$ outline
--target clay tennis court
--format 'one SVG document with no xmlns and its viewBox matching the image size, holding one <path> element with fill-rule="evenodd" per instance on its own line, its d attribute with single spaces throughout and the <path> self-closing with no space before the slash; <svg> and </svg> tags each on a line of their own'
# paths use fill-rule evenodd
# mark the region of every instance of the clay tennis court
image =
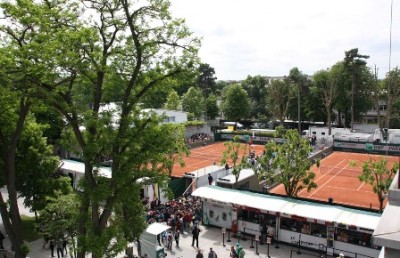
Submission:
<svg viewBox="0 0 400 258">
<path fill-rule="evenodd" d="M 332 198 L 335 203 L 350 205 L 367 208 L 379 209 L 379 203 L 377 195 L 373 191 L 370 185 L 360 182 L 358 178 L 362 170 L 361 168 L 363 161 L 368 161 L 371 157 L 374 161 L 380 158 L 387 158 L 390 169 L 396 161 L 397 164 L 399 157 L 374 155 L 356 153 L 342 152 L 335 152 L 321 160 L 320 167 L 313 166 L 313 170 L 316 174 L 316 183 L 318 184 L 318 188 L 308 192 L 306 190 L 302 190 L 298 196 L 317 200 L 328 201 L 328 198 Z M 270 191 L 274 193 L 285 194 L 284 187 L 280 185 Z M 353 168 L 350 164 L 350 161 L 357 161 L 357 166 Z"/>
<path fill-rule="evenodd" d="M 373 191 L 371 186 L 360 182 L 357 176 L 361 174 L 361 169 L 362 163 L 370 158 L 377 160 L 383 157 L 388 160 L 389 167 L 392 167 L 395 162 L 398 162 L 399 158 L 394 156 L 386 156 L 344 152 L 335 152 L 321 160 L 320 167 L 313 166 L 312 169 L 316 174 L 316 181 L 318 188 L 311 191 L 303 190 L 297 195 L 300 197 L 323 201 L 327 201 L 331 197 L 335 203 L 343 204 L 367 208 L 379 209 L 379 203 L 377 195 Z M 225 147 L 223 141 L 209 145 L 190 149 L 191 154 L 185 158 L 185 166 L 181 168 L 179 164 L 174 165 L 172 176 L 177 177 L 182 177 L 184 173 L 194 171 L 214 164 L 221 165 L 221 161 Z M 264 149 L 264 145 L 251 145 L 251 148 L 255 151 L 256 155 L 260 155 Z M 285 194 L 284 188 L 281 184 L 269 191 L 272 193 Z M 350 161 L 356 161 L 357 165 L 353 168 L 350 164 Z M 233 163 L 229 162 L 230 166 Z"/>
<path fill-rule="evenodd" d="M 221 165 L 221 160 L 222 160 L 223 153 L 226 149 L 223 142 L 218 142 L 210 145 L 194 148 L 190 150 L 190 155 L 184 159 L 185 161 L 185 165 L 186 166 L 182 167 L 178 164 L 174 164 L 172 175 L 174 177 L 182 177 L 183 174 L 187 172 L 191 172 L 202 168 L 216 164 L 217 165 Z M 264 149 L 264 145 L 251 145 L 250 147 L 258 156 L 262 153 Z M 231 166 L 232 166 L 232 162 L 228 162 Z M 247 152 L 249 147 L 247 146 Z M 246 144 L 241 144 L 244 146 Z"/>
</svg>

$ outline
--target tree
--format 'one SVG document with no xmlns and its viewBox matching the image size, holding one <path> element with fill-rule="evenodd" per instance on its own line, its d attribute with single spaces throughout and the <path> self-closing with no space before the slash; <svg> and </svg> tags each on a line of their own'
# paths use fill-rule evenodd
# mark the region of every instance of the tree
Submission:
<svg viewBox="0 0 400 258">
<path fill-rule="evenodd" d="M 39 211 L 39 227 L 42 233 L 56 240 L 61 239 L 65 239 L 70 243 L 72 247 L 70 253 L 71 257 L 76 257 L 76 238 L 78 234 L 79 218 L 79 199 L 78 195 L 74 194 L 71 189 L 69 193 L 61 193 L 55 198 L 48 198 L 48 203 L 46 207 Z"/>
<path fill-rule="evenodd" d="M 24 205 L 36 213 L 37 211 L 46 208 L 48 197 L 55 197 L 56 192 L 59 191 L 66 192 L 70 182 L 70 178 L 60 178 L 57 173 L 60 162 L 58 157 L 53 155 L 52 146 L 47 145 L 46 140 L 42 135 L 43 130 L 43 126 L 33 122 L 28 117 L 28 120 L 24 127 L 23 132 L 17 146 L 16 164 L 17 178 L 16 186 L 20 197 L 24 197 Z"/>
<path fill-rule="evenodd" d="M 398 120 L 399 120 L 399 114 L 398 110 L 400 109 L 395 109 L 396 103 L 397 102 L 399 102 L 400 88 L 400 71 L 399 67 L 396 67 L 388 73 L 384 81 L 384 85 L 386 92 L 386 103 L 387 107 L 386 112 L 386 128 L 394 128 L 394 127 L 390 121 L 394 118 Z"/>
<path fill-rule="evenodd" d="M 329 129 L 328 134 L 331 135 L 333 106 L 335 101 L 338 94 L 338 83 L 340 75 L 342 71 L 343 66 L 339 63 L 334 66 L 329 70 L 323 70 L 319 71 L 314 74 L 314 84 L 318 92 L 322 99 L 323 104 L 326 110 L 327 118 L 327 124 Z"/>
<path fill-rule="evenodd" d="M 169 12 L 170 3 L 166 1 L 144 1 L 139 5 L 123 0 L 115 1 L 90 1 L 83 4 L 79 1 L 47 1 L 40 3 L 29 1 L 21 1 L 3 4 L 7 27 L 2 32 L 2 42 L 26 55 L 8 59 L 17 63 L 13 67 L 25 67 L 30 63 L 32 69 L 26 72 L 38 96 L 62 114 L 70 127 L 82 152 L 82 158 L 85 165 L 85 174 L 79 208 L 78 257 L 83 258 L 86 252 L 91 252 L 93 257 L 114 256 L 125 247 L 127 241 L 138 238 L 146 226 L 142 214 L 142 206 L 139 193 L 141 186 L 136 180 L 144 177 L 155 178 L 162 177 L 166 153 L 175 150 L 176 139 L 168 136 L 175 133 L 172 129 L 160 126 L 162 119 L 154 115 L 146 115 L 141 110 L 141 103 L 151 98 L 154 93 L 164 86 L 166 81 L 196 67 L 199 40 L 193 37 L 182 20 L 172 18 Z M 111 178 L 106 180 L 98 175 L 96 168 L 104 157 L 112 157 Z M 118 99 L 113 108 L 103 109 L 111 97 Z M 161 105 L 165 100 L 156 102 Z"/>
<path fill-rule="evenodd" d="M 360 67 L 366 65 L 366 63 L 365 59 L 369 58 L 370 57 L 366 55 L 362 55 L 358 53 L 358 48 L 355 48 L 348 51 L 345 51 L 345 56 L 344 60 L 345 66 L 350 72 L 351 76 L 351 108 L 352 106 L 351 113 L 351 130 L 355 129 L 354 128 L 355 116 L 355 97 L 357 86 L 359 86 L 357 83 L 357 78 L 359 75 L 360 71 Z"/>
<path fill-rule="evenodd" d="M 250 107 L 250 100 L 248 94 L 239 84 L 235 84 L 230 86 L 225 90 L 223 95 L 221 108 L 227 120 L 238 121 L 249 117 Z"/>
<path fill-rule="evenodd" d="M 269 142 L 265 146 L 266 154 L 259 159 L 264 175 L 273 182 L 282 183 L 288 197 L 296 197 L 301 190 L 306 189 L 309 191 L 318 186 L 314 183 L 315 173 L 310 170 L 312 164 L 308 157 L 308 156 L 312 149 L 307 139 L 303 139 L 298 133 L 297 130 L 287 130 L 284 136 L 284 144 L 279 144 L 274 141 Z"/>
<path fill-rule="evenodd" d="M 308 80 L 307 75 L 303 74 L 297 67 L 295 67 L 291 69 L 289 73 L 288 80 L 295 86 L 297 98 L 297 111 L 298 131 L 300 135 L 301 133 L 301 118 L 302 104 L 301 106 L 302 101 L 301 100 L 303 96 L 307 96 L 309 91 L 309 86 L 310 84 Z M 303 103 L 305 102 L 304 100 Z"/>
<path fill-rule="evenodd" d="M 18 198 L 23 196 L 25 205 L 35 212 L 47 205 L 46 199 L 50 196 L 54 196 L 54 191 L 67 187 L 68 181 L 57 179 L 56 172 L 59 165 L 59 158 L 53 155 L 52 147 L 48 145 L 43 135 L 44 126 L 35 122 L 35 117 L 28 111 L 35 103 L 33 98 L 28 93 L 31 88 L 24 88 L 26 81 L 15 75 L 18 69 L 14 67 L 12 73 L 5 64 L 0 72 L 2 75 L 2 80 L 0 90 L 0 128 L 0 149 L 1 153 L 0 160 L 0 185 L 7 185 L 7 192 L 9 196 L 8 202 L 5 201 L 2 194 L 0 194 L 0 211 L 5 229 L 15 249 L 15 257 L 26 257 L 25 246 L 23 243 L 24 235 L 21 224 L 21 219 L 18 206 Z M 3 58 L 12 53 L 2 55 Z"/>
<path fill-rule="evenodd" d="M 204 116 L 205 108 L 205 101 L 203 96 L 200 90 L 196 89 L 195 87 L 191 87 L 186 94 L 183 95 L 182 100 L 182 106 L 184 111 L 188 112 L 193 114 L 195 119 L 199 120 Z"/>
<path fill-rule="evenodd" d="M 379 208 L 382 213 L 383 210 L 383 204 L 385 196 L 389 189 L 391 183 L 395 174 L 399 168 L 399 163 L 395 163 L 392 168 L 388 167 L 387 159 L 381 158 L 378 160 L 374 160 L 370 157 L 368 161 L 363 162 L 362 167 L 362 174 L 358 177 L 361 182 L 366 183 L 372 186 L 374 192 L 377 196 L 379 200 L 380 207 Z M 351 167 L 356 165 L 356 161 L 351 161 L 350 163 Z"/>
<path fill-rule="evenodd" d="M 181 167 L 185 166 L 183 155 L 189 155 L 190 153 L 185 140 L 185 126 L 181 124 L 165 124 L 161 127 L 169 128 L 176 133 L 169 135 L 169 137 L 173 138 L 172 141 L 175 140 L 175 148 L 168 151 L 165 155 L 161 155 L 166 159 L 163 163 L 166 174 L 170 177 L 173 171 L 173 166 L 178 163 Z M 158 164 L 153 164 L 156 165 Z"/>
<path fill-rule="evenodd" d="M 198 75 L 196 81 L 197 85 L 201 90 L 203 93 L 204 98 L 207 99 L 209 95 L 215 93 L 216 87 L 216 83 L 215 70 L 209 64 L 201 63 L 198 69 Z"/>
<path fill-rule="evenodd" d="M 215 95 L 211 94 L 206 100 L 206 114 L 208 119 L 212 120 L 216 118 L 219 114 L 219 108 L 217 104 L 217 99 Z"/>
<path fill-rule="evenodd" d="M 178 109 L 180 102 L 179 96 L 175 90 L 171 90 L 169 94 L 168 95 L 166 103 L 164 104 L 164 108 L 170 110 L 178 110 Z"/>
<path fill-rule="evenodd" d="M 286 117 L 288 110 L 292 92 L 290 89 L 290 85 L 289 81 L 285 80 L 274 80 L 268 88 L 267 108 L 271 114 L 273 114 L 274 118 L 279 120 L 282 124 Z"/>
<path fill-rule="evenodd" d="M 223 156 L 221 160 L 221 165 L 228 164 L 228 161 L 231 161 L 233 165 L 232 166 L 232 173 L 235 177 L 235 182 L 236 184 L 238 180 L 240 175 L 241 170 L 250 166 L 247 160 L 249 156 L 248 153 L 248 144 L 242 144 L 240 141 L 239 136 L 235 135 L 232 141 L 225 141 L 224 145 L 226 149 L 223 153 Z"/>
<path fill-rule="evenodd" d="M 245 89 L 249 96 L 251 103 L 251 108 L 250 115 L 252 118 L 259 119 L 260 116 L 269 116 L 266 109 L 267 94 L 267 90 L 268 82 L 265 77 L 261 76 L 248 76 L 245 80 L 241 82 L 242 87 Z"/>
<path fill-rule="evenodd" d="M 21 219 L 18 205 L 17 180 L 18 176 L 17 163 L 17 152 L 19 143 L 29 111 L 30 103 L 27 98 L 19 92 L 11 91 L 9 84 L 3 82 L 0 88 L 0 149 L 1 153 L 0 166 L 1 175 L 0 182 L 2 186 L 5 185 L 9 196 L 8 203 L 5 200 L 2 193 L 0 193 L 0 210 L 4 227 L 15 249 L 15 257 L 24 257 L 27 255 L 23 250 L 24 233 L 22 229 Z M 3 76 L 3 71 L 1 71 Z"/>
</svg>

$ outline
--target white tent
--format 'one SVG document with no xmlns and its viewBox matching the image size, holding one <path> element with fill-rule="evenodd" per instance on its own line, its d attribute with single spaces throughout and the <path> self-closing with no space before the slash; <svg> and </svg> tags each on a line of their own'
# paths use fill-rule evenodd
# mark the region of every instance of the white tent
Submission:
<svg viewBox="0 0 400 258">
<path fill-rule="evenodd" d="M 149 258 L 158 258 L 157 254 L 159 253 L 163 253 L 164 252 L 164 248 L 162 246 L 158 245 L 157 236 L 158 235 L 171 228 L 164 223 L 151 223 L 147 228 L 142 234 L 140 238 L 141 254 L 147 254 Z"/>
<path fill-rule="evenodd" d="M 283 216 L 288 217 L 293 216 L 297 216 L 309 219 L 344 224 L 351 226 L 374 231 L 378 224 L 381 214 L 348 208 L 342 206 L 311 202 L 283 197 L 255 193 L 239 190 L 228 189 L 216 186 L 205 186 L 199 188 L 191 194 L 191 195 L 204 199 L 208 199 L 228 204 L 232 204 L 257 209 L 263 212 L 279 212 Z"/>
</svg>

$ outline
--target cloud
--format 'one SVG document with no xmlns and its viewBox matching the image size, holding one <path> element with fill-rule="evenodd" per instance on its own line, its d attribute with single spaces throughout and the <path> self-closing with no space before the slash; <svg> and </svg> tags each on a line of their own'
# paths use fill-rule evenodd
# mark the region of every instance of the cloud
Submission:
<svg viewBox="0 0 400 258">
<path fill-rule="evenodd" d="M 312 74 L 318 70 L 325 69 L 344 59 L 344 52 L 357 47 L 360 53 L 371 56 L 368 62 L 369 66 L 378 65 L 380 78 L 389 70 L 390 0 L 368 0 L 362 1 L 352 0 L 306 0 L 302 1 L 292 0 L 267 1 L 263 0 L 219 0 L 215 1 L 207 0 L 171 0 L 172 6 L 172 12 L 175 17 L 185 18 L 188 26 L 196 35 L 203 38 L 202 47 L 199 54 L 203 62 L 215 68 L 216 76 L 222 80 L 239 80 L 244 79 L 249 75 L 253 76 L 257 75 L 270 76 L 287 75 L 291 68 L 297 67 L 306 74 Z M 392 61 L 391 68 L 399 65 L 400 55 L 400 4 L 394 1 L 393 12 L 392 41 Z"/>
</svg>

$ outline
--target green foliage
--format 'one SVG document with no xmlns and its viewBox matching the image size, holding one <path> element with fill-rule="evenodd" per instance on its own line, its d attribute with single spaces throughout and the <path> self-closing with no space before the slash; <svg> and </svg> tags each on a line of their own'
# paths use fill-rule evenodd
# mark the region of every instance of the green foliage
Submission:
<svg viewBox="0 0 400 258">
<path fill-rule="evenodd" d="M 179 96 L 175 90 L 171 90 L 168 95 L 167 100 L 164 104 L 164 108 L 170 110 L 178 110 L 178 108 L 180 104 L 180 100 Z"/>
<path fill-rule="evenodd" d="M 308 157 L 309 154 L 312 150 L 307 140 L 300 137 L 297 130 L 287 130 L 284 136 L 285 140 L 283 144 L 277 144 L 276 142 L 272 141 L 265 145 L 266 155 L 262 156 L 259 160 L 262 169 L 261 173 L 266 176 L 269 180 L 283 184 L 287 195 L 291 197 L 296 197 L 301 190 L 305 189 L 309 191 L 317 186 L 314 181 L 315 175 L 310 169 L 312 164 Z"/>
<path fill-rule="evenodd" d="M 309 99 L 311 82 L 306 74 L 303 74 L 296 66 L 289 71 L 289 76 L 285 79 L 289 81 L 291 88 L 291 92 L 292 90 L 291 97 L 288 112 L 288 118 L 295 120 L 311 120 L 307 115 L 310 109 L 308 107 L 307 103 Z M 298 113 L 300 108 L 300 114 Z"/>
<path fill-rule="evenodd" d="M 141 107 L 161 107 L 172 87 L 180 85 L 175 80 L 186 76 L 197 67 L 198 60 L 197 53 L 200 41 L 192 35 L 182 19 L 174 19 L 169 12 L 170 3 L 166 1 L 144 1 L 139 6 L 130 1 L 119 1 L 87 2 L 83 5 L 78 1 L 57 1 L 35 2 L 29 1 L 3 2 L 2 6 L 6 19 L 1 27 L 1 75 L 6 67 L 20 77 L 18 81 L 30 82 L 25 84 L 13 85 L 13 89 L 19 88 L 27 96 L 39 97 L 62 114 L 71 130 L 65 132 L 67 142 L 80 153 L 85 164 L 85 176 L 79 201 L 80 220 L 75 224 L 79 226 L 79 250 L 81 257 L 86 252 L 92 252 L 93 257 L 113 257 L 123 249 L 128 241 L 138 237 L 145 227 L 143 208 L 140 198 L 140 185 L 135 182 L 144 176 L 153 179 L 163 178 L 169 158 L 167 154 L 181 151 L 179 146 L 183 141 L 173 127 L 160 125 L 163 120 L 154 114 L 142 114 Z M 94 168 L 106 159 L 112 159 L 111 179 L 102 178 Z M 116 110 L 104 110 L 101 106 L 112 101 L 116 103 Z M 19 97 L 10 99 L 16 107 L 20 106 Z M 8 77 L 1 76 L 0 80 L 8 83 Z M 12 132 L 13 127 L 3 129 Z"/>
<path fill-rule="evenodd" d="M 16 160 L 17 177 L 17 181 L 16 185 L 19 192 L 20 192 L 20 196 L 24 197 L 24 204 L 29 207 L 34 211 L 42 209 L 46 206 L 46 200 L 49 196 L 53 196 L 55 191 L 60 189 L 64 192 L 67 192 L 70 184 L 69 180 L 58 179 L 56 173 L 59 165 L 59 161 L 58 157 L 53 155 L 51 146 L 47 145 L 46 139 L 42 137 L 43 126 L 41 126 L 32 122 L 26 123 L 26 125 L 22 135 L 18 143 L 18 148 Z"/>
<path fill-rule="evenodd" d="M 366 105 L 360 105 L 361 103 L 364 104 L 363 101 L 364 99 L 368 100 L 369 98 L 363 94 L 362 94 L 366 84 L 362 84 L 362 74 L 366 74 L 367 67 L 366 69 L 366 63 L 365 59 L 369 59 L 369 56 L 358 53 L 358 48 L 355 48 L 348 51 L 345 51 L 344 66 L 351 78 L 351 128 L 352 130 L 357 115 L 363 113 L 363 107 Z M 371 105 L 368 106 L 371 107 Z"/>
<path fill-rule="evenodd" d="M 21 247 L 21 250 L 24 255 L 27 255 L 28 254 L 30 250 L 29 246 L 25 243 L 23 243 Z"/>
<path fill-rule="evenodd" d="M 196 126 L 202 126 L 207 123 L 203 121 L 194 120 L 196 121 L 188 121 L 184 123 L 185 127 Z"/>
<path fill-rule="evenodd" d="M 385 126 L 388 128 L 400 128 L 400 98 L 397 96 L 400 96 L 400 71 L 399 67 L 396 67 L 390 71 L 387 75 L 383 82 L 383 86 L 384 90 L 382 90 L 383 99 L 387 101 L 386 122 Z"/>
<path fill-rule="evenodd" d="M 217 104 L 217 99 L 215 95 L 211 94 L 206 100 L 206 114 L 208 118 L 208 119 L 213 120 L 219 115 L 219 108 Z"/>
<path fill-rule="evenodd" d="M 216 83 L 215 70 L 209 64 L 201 63 L 198 69 L 198 75 L 196 81 L 198 88 L 200 88 L 203 93 L 203 95 L 205 99 L 209 97 L 209 95 L 214 94 L 216 90 Z"/>
<path fill-rule="evenodd" d="M 35 217 L 25 216 L 27 215 L 21 215 L 22 225 L 24 233 L 24 240 L 28 242 L 31 242 L 36 240 L 40 238 L 41 236 L 37 229 Z"/>
<path fill-rule="evenodd" d="M 383 211 L 383 207 L 384 197 L 387 193 L 390 187 L 390 185 L 396 172 L 399 168 L 399 163 L 395 163 L 392 168 L 388 167 L 387 159 L 381 158 L 378 160 L 374 160 L 370 157 L 368 161 L 363 162 L 362 167 L 362 173 L 357 177 L 361 182 L 366 183 L 372 186 L 374 192 L 377 196 L 379 200 L 380 206 L 380 211 Z M 351 161 L 350 164 L 353 167 L 357 165 L 356 161 Z"/>
<path fill-rule="evenodd" d="M 182 100 L 182 106 L 184 111 L 194 114 L 194 119 L 200 120 L 204 115 L 205 109 L 205 101 L 201 91 L 195 88 L 196 87 L 193 87 L 189 88 L 188 92 L 183 95 Z"/>
<path fill-rule="evenodd" d="M 227 120 L 235 121 L 239 121 L 242 119 L 248 118 L 249 116 L 251 106 L 249 97 L 246 91 L 238 84 L 233 84 L 235 85 L 228 86 L 226 90 L 225 89 L 223 93 L 222 104 L 221 108 Z"/>
<path fill-rule="evenodd" d="M 165 170 L 170 177 L 172 175 L 173 169 L 174 164 L 178 163 L 181 167 L 185 167 L 184 155 L 189 155 L 190 152 L 186 144 L 185 137 L 185 126 L 180 124 L 166 124 L 162 126 L 165 131 L 174 131 L 174 133 L 170 135 L 175 140 L 171 140 L 175 143 L 174 148 L 170 148 L 165 154 L 166 158 L 162 163 L 165 168 Z"/>
<path fill-rule="evenodd" d="M 57 241 L 61 239 L 65 239 L 72 243 L 73 251 L 75 254 L 75 239 L 78 234 L 79 222 L 79 197 L 76 195 L 80 193 L 72 193 L 67 194 L 59 192 L 56 196 L 48 198 L 48 203 L 46 207 L 39 211 L 39 217 L 38 224 L 37 228 L 39 228 L 42 234 L 51 238 Z"/>
<path fill-rule="evenodd" d="M 248 149 L 248 144 L 242 144 L 240 141 L 238 136 L 234 136 L 233 140 L 231 141 L 225 141 L 224 145 L 226 149 L 223 153 L 223 155 L 221 161 L 221 165 L 223 165 L 231 162 L 233 164 L 232 169 L 232 173 L 235 177 L 236 182 L 237 182 L 240 175 L 241 170 L 250 166 L 247 160 L 249 156 Z"/>
<path fill-rule="evenodd" d="M 274 119 L 280 120 L 282 124 L 287 115 L 290 101 L 293 96 L 293 92 L 291 89 L 291 83 L 287 80 L 274 80 L 268 88 L 267 101 L 267 110 L 272 114 Z"/>
<path fill-rule="evenodd" d="M 258 120 L 261 115 L 270 117 L 270 113 L 266 110 L 267 100 L 267 94 L 268 82 L 265 77 L 259 75 L 254 77 L 248 76 L 245 80 L 241 82 L 242 87 L 245 89 L 248 94 L 250 99 L 251 105 L 250 117 Z"/>
</svg>

